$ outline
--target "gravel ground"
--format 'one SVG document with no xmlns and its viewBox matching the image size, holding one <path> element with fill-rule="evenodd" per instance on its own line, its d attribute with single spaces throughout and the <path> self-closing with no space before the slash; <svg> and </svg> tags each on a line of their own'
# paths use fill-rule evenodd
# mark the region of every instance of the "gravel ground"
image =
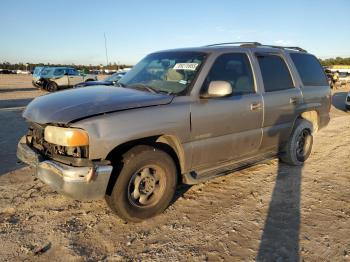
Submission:
<svg viewBox="0 0 350 262">
<path fill-rule="evenodd" d="M 206 261 L 255 261 L 350 261 L 350 163 L 347 161 L 350 157 L 349 145 L 350 141 L 350 117 L 342 108 L 345 90 L 338 90 L 333 98 L 332 119 L 328 127 L 315 134 L 313 152 L 310 158 L 303 167 L 290 167 L 274 159 L 247 169 L 194 186 L 179 186 L 174 203 L 162 214 L 152 219 L 136 224 L 126 224 L 112 214 L 103 201 L 91 202 L 80 202 L 68 199 L 54 192 L 32 176 L 34 169 L 27 167 L 21 167 L 0 176 L 0 261 L 125 261 L 136 260 L 149 261 L 158 260 L 171 261 L 175 260 Z M 2 142 L 6 133 L 1 132 L 0 152 L 6 152 L 8 144 Z M 3 118 L 9 111 L 0 111 L 0 122 Z M 0 83 L 0 92 L 6 85 Z"/>
</svg>

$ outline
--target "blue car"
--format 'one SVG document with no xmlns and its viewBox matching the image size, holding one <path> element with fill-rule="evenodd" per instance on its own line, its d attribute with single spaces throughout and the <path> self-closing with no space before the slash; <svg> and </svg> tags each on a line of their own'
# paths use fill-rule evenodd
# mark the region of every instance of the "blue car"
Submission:
<svg viewBox="0 0 350 262">
<path fill-rule="evenodd" d="M 122 71 L 124 72 L 119 72 L 115 73 L 110 76 L 109 76 L 103 80 L 99 81 L 95 81 L 83 82 L 76 85 L 74 86 L 77 87 L 82 87 L 99 85 L 110 86 L 116 85 L 121 78 L 126 74 L 126 71 Z"/>
</svg>

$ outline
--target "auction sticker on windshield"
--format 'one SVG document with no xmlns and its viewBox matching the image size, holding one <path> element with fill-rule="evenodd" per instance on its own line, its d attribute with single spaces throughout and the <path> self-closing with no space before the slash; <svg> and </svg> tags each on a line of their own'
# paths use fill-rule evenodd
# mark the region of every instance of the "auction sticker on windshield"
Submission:
<svg viewBox="0 0 350 262">
<path fill-rule="evenodd" d="M 178 70 L 186 70 L 195 71 L 198 65 L 198 63 L 179 63 L 175 64 L 175 65 L 173 69 Z"/>
</svg>

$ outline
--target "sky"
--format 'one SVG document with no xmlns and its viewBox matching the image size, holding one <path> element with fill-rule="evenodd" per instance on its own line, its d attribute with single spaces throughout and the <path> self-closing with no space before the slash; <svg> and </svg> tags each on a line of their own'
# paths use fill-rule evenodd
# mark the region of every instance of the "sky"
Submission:
<svg viewBox="0 0 350 262">
<path fill-rule="evenodd" d="M 266 44 L 299 46 L 321 58 L 326 58 L 339 56 L 350 57 L 350 0 L 294 0 L 290 1 L 278 0 L 251 0 L 247 1 L 239 0 L 196 0 L 153 0 L 144 1 L 130 0 L 125 1 L 67 0 L 0 0 L 0 62 L 47 63 L 82 64 L 91 65 L 106 64 L 104 32 L 107 39 L 108 60 L 113 63 L 134 64 L 150 52 L 174 48 L 198 46 L 221 42 L 254 41 Z"/>
</svg>

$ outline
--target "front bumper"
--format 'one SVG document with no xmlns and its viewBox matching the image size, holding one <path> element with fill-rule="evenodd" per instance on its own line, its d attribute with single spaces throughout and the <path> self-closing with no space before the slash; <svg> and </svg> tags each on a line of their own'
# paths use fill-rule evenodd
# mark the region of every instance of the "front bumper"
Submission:
<svg viewBox="0 0 350 262">
<path fill-rule="evenodd" d="M 33 86 L 37 88 L 43 88 L 43 82 L 41 82 L 38 80 L 33 80 L 32 83 Z"/>
<path fill-rule="evenodd" d="M 112 170 L 112 165 L 100 165 L 97 163 L 92 167 L 75 167 L 67 165 L 51 160 L 44 160 L 42 156 L 36 152 L 26 144 L 25 137 L 23 137 L 18 144 L 17 151 L 17 157 L 23 162 L 36 168 L 35 176 L 39 178 L 43 182 L 47 184 L 57 191 L 74 199 L 83 200 L 92 200 L 104 198 L 109 180 Z"/>
</svg>

